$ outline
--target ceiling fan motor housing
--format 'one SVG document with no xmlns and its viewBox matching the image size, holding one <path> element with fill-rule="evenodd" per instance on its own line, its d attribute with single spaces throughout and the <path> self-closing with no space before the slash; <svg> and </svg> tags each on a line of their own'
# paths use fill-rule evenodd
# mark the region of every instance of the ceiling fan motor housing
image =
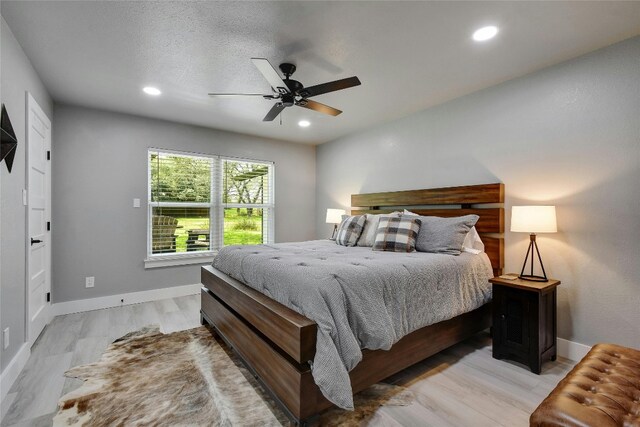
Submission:
<svg viewBox="0 0 640 427">
<path fill-rule="evenodd" d="M 303 85 L 298 81 L 290 79 L 285 79 L 284 81 L 287 86 L 292 93 L 297 94 L 302 88 L 303 90 Z"/>
<path fill-rule="evenodd" d="M 295 101 L 295 98 L 293 94 L 285 94 L 281 96 L 281 102 L 285 107 L 289 107 L 294 105 Z"/>
</svg>

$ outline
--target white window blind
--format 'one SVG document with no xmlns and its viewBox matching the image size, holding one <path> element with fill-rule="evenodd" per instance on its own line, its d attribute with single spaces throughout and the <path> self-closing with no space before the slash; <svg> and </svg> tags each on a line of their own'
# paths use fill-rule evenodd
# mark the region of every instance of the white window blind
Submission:
<svg viewBox="0 0 640 427">
<path fill-rule="evenodd" d="M 180 254 L 184 256 L 190 254 L 201 255 L 215 251 L 224 245 L 269 243 L 273 241 L 274 190 L 273 185 L 274 164 L 270 162 L 224 158 L 219 156 L 194 154 L 155 149 L 149 149 L 148 170 L 149 177 L 148 258 L 157 258 Z"/>
</svg>

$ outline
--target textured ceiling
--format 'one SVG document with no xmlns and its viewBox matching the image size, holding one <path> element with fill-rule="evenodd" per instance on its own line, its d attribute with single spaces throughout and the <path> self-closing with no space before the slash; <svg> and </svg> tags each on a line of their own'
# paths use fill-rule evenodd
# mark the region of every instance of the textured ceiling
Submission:
<svg viewBox="0 0 640 427">
<path fill-rule="evenodd" d="M 64 102 L 305 143 L 321 143 L 414 112 L 640 34 L 640 2 L 190 2 L 115 2 L 1 1 L 1 13 L 23 47 L 56 102 Z M 261 99 L 209 99 L 206 92 L 269 92 L 269 86 L 250 61 L 251 57 L 266 57 L 275 65 L 287 60 L 299 66 L 294 78 L 308 86 L 357 74 L 363 86 L 313 98 L 345 112 L 334 118 L 296 107 L 285 109 L 282 122 L 262 123 L 262 118 L 274 102 Z M 472 30 L 491 23 L 500 27 L 500 33 L 494 40 L 481 44 L 471 41 Z M 139 90 L 146 85 L 158 86 L 164 95 L 152 99 Z M 298 128 L 297 121 L 304 118 L 312 122 L 309 128 Z"/>
</svg>

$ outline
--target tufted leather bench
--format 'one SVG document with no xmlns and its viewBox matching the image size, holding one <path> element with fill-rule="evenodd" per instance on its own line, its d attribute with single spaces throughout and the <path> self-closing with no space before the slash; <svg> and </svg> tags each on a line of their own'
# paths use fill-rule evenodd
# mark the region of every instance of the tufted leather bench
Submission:
<svg viewBox="0 0 640 427">
<path fill-rule="evenodd" d="M 530 426 L 545 427 L 551 426 L 576 427 L 591 426 L 604 427 L 613 426 L 640 427 L 640 351 L 612 344 L 597 344 L 589 352 L 556 387 L 530 417 Z"/>
</svg>

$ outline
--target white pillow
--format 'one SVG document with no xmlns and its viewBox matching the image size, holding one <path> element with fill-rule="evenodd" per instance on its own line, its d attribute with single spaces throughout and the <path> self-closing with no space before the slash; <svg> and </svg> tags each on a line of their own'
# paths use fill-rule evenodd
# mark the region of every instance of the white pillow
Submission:
<svg viewBox="0 0 640 427">
<path fill-rule="evenodd" d="M 474 225 L 467 234 L 463 243 L 463 251 L 474 254 L 478 254 L 484 252 L 485 248 L 483 243 Z"/>
<path fill-rule="evenodd" d="M 462 247 L 462 251 L 474 254 L 478 254 L 484 252 L 485 248 L 483 243 L 474 225 L 469 231 L 465 237 Z M 403 212 L 404 215 L 419 215 L 417 214 L 405 209 Z"/>
<path fill-rule="evenodd" d="M 356 246 L 363 247 L 372 247 L 375 241 L 377 231 L 379 223 L 381 217 L 390 216 L 399 216 L 401 212 L 393 212 L 389 214 L 366 214 L 366 220 L 364 228 Z"/>
</svg>

